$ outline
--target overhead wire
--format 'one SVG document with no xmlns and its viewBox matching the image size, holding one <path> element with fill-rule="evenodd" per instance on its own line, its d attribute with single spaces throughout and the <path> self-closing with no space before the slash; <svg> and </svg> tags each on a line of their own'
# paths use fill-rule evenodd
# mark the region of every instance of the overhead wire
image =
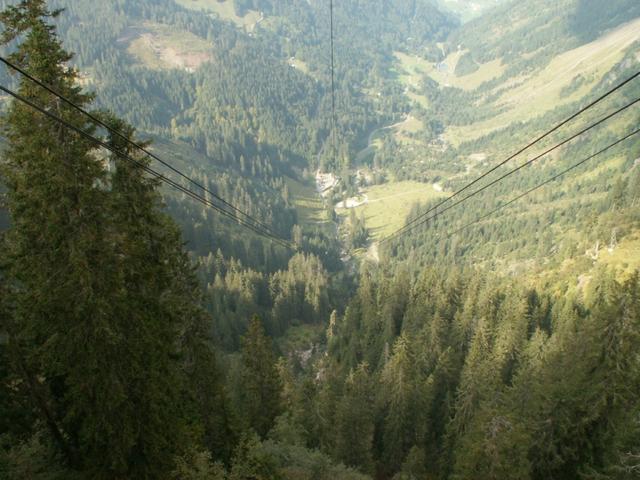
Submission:
<svg viewBox="0 0 640 480">
<path fill-rule="evenodd" d="M 19 66 L 2 56 L 0 56 L 0 61 L 32 82 L 44 89 L 84 115 L 97 125 L 105 129 L 135 148 L 141 151 L 151 158 L 155 160 L 193 185 L 201 189 L 206 193 L 220 202 L 226 207 L 239 214 L 257 226 L 277 236 L 277 233 L 273 232 L 271 228 L 235 206 L 200 183 L 184 173 L 143 146 L 104 122 L 95 115 L 89 112 L 65 96 L 49 85 L 35 77 Z"/>
<path fill-rule="evenodd" d="M 602 154 L 614 147 L 622 143 L 640 132 L 640 128 L 633 131 L 589 156 L 561 171 L 555 175 L 513 198 L 507 202 L 501 205 L 487 213 L 453 231 L 448 233 L 444 238 L 449 238 L 474 225 L 491 216 L 545 186 L 579 167 L 585 163 Z"/>
<path fill-rule="evenodd" d="M 640 101 L 640 97 L 619 108 L 602 118 L 596 122 L 591 124 L 582 130 L 532 158 L 477 190 L 430 216 L 425 218 L 425 214 L 420 215 L 417 219 L 412 220 L 411 225 L 406 228 L 400 229 L 381 240 L 380 243 L 385 243 L 397 238 L 434 219 L 440 216 L 452 208 L 466 201 L 491 187 L 543 157 L 565 145 L 571 141 L 605 122 L 615 116 L 634 105 Z M 429 212 L 434 211 L 434 208 L 430 208 Z"/>
<path fill-rule="evenodd" d="M 640 71 L 638 71 L 585 106 L 524 146 L 504 160 L 494 166 L 469 183 L 464 186 L 445 199 L 439 202 L 397 230 L 381 240 L 380 243 L 385 243 L 402 234 L 406 231 L 411 230 L 413 225 L 432 212 L 470 188 L 512 160 L 516 157 L 540 142 L 549 136 L 611 95 L 616 92 L 635 79 L 640 76 Z"/>
<path fill-rule="evenodd" d="M 222 215 L 253 231 L 253 232 L 266 238 L 281 246 L 290 250 L 295 250 L 287 241 L 268 232 L 224 209 L 204 197 L 181 185 L 145 164 L 122 152 L 105 142 L 47 110 L 34 102 L 4 86 L 0 85 L 0 90 L 49 118 L 89 140 L 119 157 L 131 162 L 159 180 L 169 185 L 195 200 L 215 210 Z"/>
</svg>

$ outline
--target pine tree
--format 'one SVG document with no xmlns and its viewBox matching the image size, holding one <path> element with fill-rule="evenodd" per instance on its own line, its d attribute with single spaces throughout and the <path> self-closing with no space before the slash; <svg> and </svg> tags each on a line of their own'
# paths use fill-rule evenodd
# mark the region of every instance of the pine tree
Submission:
<svg viewBox="0 0 640 480">
<path fill-rule="evenodd" d="M 228 478 L 231 480 L 243 480 L 247 479 L 268 480 L 279 480 L 280 478 L 274 457 L 265 450 L 258 437 L 255 433 L 245 435 L 236 449 L 234 456 L 232 469 Z"/>
<path fill-rule="evenodd" d="M 108 273 L 115 262 L 107 238 L 105 214 L 107 193 L 94 185 L 104 182 L 105 175 L 99 161 L 93 155 L 93 147 L 84 140 L 21 104 L 13 102 L 5 119 L 4 128 L 8 143 L 2 173 L 8 188 L 8 207 L 13 223 L 7 237 L 8 278 L 20 286 L 15 295 L 13 316 L 20 329 L 12 334 L 18 357 L 13 361 L 22 363 L 27 383 L 31 384 L 30 395 L 58 447 L 69 464 L 79 467 L 82 427 L 74 416 L 87 413 L 75 403 L 95 402 L 99 392 L 89 392 L 83 379 L 97 374 L 100 367 L 95 363 L 101 354 L 85 347 L 108 335 L 107 319 L 112 305 L 101 303 L 113 285 Z M 62 48 L 47 20 L 60 13 L 47 11 L 44 0 L 25 0 L 16 6 L 8 7 L 0 17 L 5 26 L 4 43 L 23 37 L 12 60 L 77 103 L 86 106 L 90 99 L 74 86 L 75 73 L 63 65 L 72 58 Z M 86 130 L 92 130 L 77 114 L 32 83 L 20 81 L 19 93 Z"/>
<path fill-rule="evenodd" d="M 382 372 L 383 401 L 385 414 L 383 438 L 383 451 L 382 458 L 386 472 L 390 473 L 398 471 L 411 448 L 424 443 L 426 435 L 427 415 L 432 393 L 427 382 L 421 375 L 416 365 L 415 354 L 409 339 L 402 334 L 397 340 L 393 348 L 393 354 Z"/>
<path fill-rule="evenodd" d="M 402 465 L 400 472 L 393 476 L 393 480 L 421 480 L 430 478 L 425 467 L 425 452 L 421 447 L 413 446 Z"/>
<path fill-rule="evenodd" d="M 460 384 L 457 394 L 455 415 L 450 425 L 450 434 L 454 436 L 463 434 L 481 402 L 497 387 L 498 372 L 494 370 L 491 360 L 491 336 L 486 319 L 480 319 L 472 340 L 470 349 L 461 374 Z"/>
<path fill-rule="evenodd" d="M 243 409 L 248 425 L 256 431 L 261 437 L 265 437 L 273 425 L 275 419 L 281 412 L 281 395 L 282 385 L 270 339 L 266 335 L 259 316 L 255 315 L 250 322 L 247 332 L 242 340 L 243 388 Z"/>
<path fill-rule="evenodd" d="M 640 364 L 637 353 L 640 342 L 640 326 L 639 275 L 637 271 L 623 286 L 608 273 L 597 279 L 596 293 L 591 306 L 591 313 L 588 324 L 588 334 L 594 341 L 594 364 L 590 371 L 589 383 L 585 388 L 589 388 L 593 393 L 595 411 L 592 424 L 588 426 L 589 448 L 583 448 L 582 460 L 586 464 L 580 468 L 595 473 L 603 470 L 604 465 L 615 465 L 618 461 L 621 453 L 620 446 L 630 425 L 637 421 L 637 413 L 640 409 L 640 374 L 638 368 Z"/>
<path fill-rule="evenodd" d="M 21 104 L 13 103 L 3 123 L 9 145 L 1 168 L 8 187 L 8 203 L 12 221 L 4 251 L 9 281 L 17 287 L 11 294 L 11 326 L 12 364 L 18 366 L 29 402 L 48 434 L 65 466 L 91 478 L 160 478 L 172 470 L 174 458 L 186 445 L 185 407 L 181 392 L 188 389 L 183 374 L 200 358 L 194 346 L 206 337 L 194 272 L 183 250 L 179 230 L 162 211 L 156 183 L 146 178 L 141 169 L 112 156 L 116 173 L 109 175 L 99 151 L 93 144 Z M 64 66 L 72 57 L 64 51 L 49 20 L 61 12 L 48 12 L 44 0 L 24 0 L 16 6 L 7 8 L 0 17 L 5 26 L 4 41 L 21 41 L 12 59 L 26 70 L 81 106 L 88 107 L 91 98 L 77 88 L 75 71 Z M 95 131 L 78 112 L 30 82 L 21 80 L 19 93 L 87 131 Z M 103 115 L 107 122 L 132 138 L 132 128 L 110 116 Z M 107 140 L 119 151 L 136 156 L 123 140 L 115 136 Z"/>
<path fill-rule="evenodd" d="M 361 364 L 356 370 L 350 373 L 346 380 L 343 395 L 337 408 L 335 429 L 337 437 L 335 447 L 335 458 L 341 460 L 345 465 L 357 468 L 364 472 L 373 472 L 372 452 L 374 429 L 373 395 L 372 386 L 367 364 Z"/>
</svg>

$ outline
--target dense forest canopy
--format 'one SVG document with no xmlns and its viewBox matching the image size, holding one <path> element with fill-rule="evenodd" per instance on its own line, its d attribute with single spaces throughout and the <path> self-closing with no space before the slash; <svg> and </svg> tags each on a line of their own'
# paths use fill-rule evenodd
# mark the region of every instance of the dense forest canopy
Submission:
<svg viewBox="0 0 640 480">
<path fill-rule="evenodd" d="M 0 243 L 0 479 L 316 480 L 635 479 L 640 471 L 640 137 L 633 134 L 640 122 L 640 32 L 640 4 L 632 0 L 344 0 L 331 5 L 325 0 L 0 0 L 1 56 L 48 86 L 49 91 L 6 65 L 1 68 Z M 509 156 L 567 118 L 566 122 L 511 160 Z M 449 196 L 474 196 L 445 210 Z M 596 126 L 559 147 L 553 147 L 597 122 Z M 167 166 L 135 147 L 140 143 Z"/>
</svg>

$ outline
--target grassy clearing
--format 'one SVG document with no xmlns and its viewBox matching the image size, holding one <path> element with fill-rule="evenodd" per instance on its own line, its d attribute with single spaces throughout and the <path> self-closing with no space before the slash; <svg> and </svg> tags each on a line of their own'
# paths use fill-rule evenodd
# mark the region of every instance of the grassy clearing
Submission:
<svg viewBox="0 0 640 480">
<path fill-rule="evenodd" d="M 243 17 L 239 17 L 235 12 L 233 0 L 176 0 L 177 3 L 186 8 L 205 12 L 216 15 L 223 20 L 230 21 L 240 28 L 251 31 L 262 17 L 260 13 L 250 9 Z"/>
<path fill-rule="evenodd" d="M 406 120 L 398 124 L 393 127 L 394 135 L 397 140 L 402 143 L 420 143 L 412 137 L 412 135 L 418 133 L 424 129 L 424 126 L 422 121 L 410 115 L 409 115 Z"/>
<path fill-rule="evenodd" d="M 525 83 L 515 88 L 508 90 L 500 100 L 500 104 L 517 106 L 526 101 L 540 111 L 545 111 L 556 106 L 560 103 L 572 102 L 583 97 L 599 81 L 603 74 L 608 72 L 622 57 L 625 49 L 640 38 L 640 18 L 617 29 L 595 41 L 564 53 L 554 58 L 547 67 L 533 76 Z M 586 79 L 583 85 L 565 98 L 561 98 L 560 91 L 580 75 Z"/>
<path fill-rule="evenodd" d="M 574 102 L 585 96 L 600 80 L 623 57 L 625 49 L 640 38 L 640 19 L 636 19 L 616 29 L 595 41 L 564 53 L 556 57 L 543 69 L 528 77 L 523 78 L 511 88 L 507 89 L 496 101 L 494 105 L 505 108 L 504 112 L 486 121 L 476 123 L 470 126 L 454 127 L 447 128 L 446 139 L 455 146 L 466 140 L 473 140 L 520 120 L 539 116 L 557 107 Z M 570 85 L 578 76 L 584 79 L 580 87 L 564 97 L 560 94 L 564 88 Z M 498 87 L 504 88 L 505 84 Z"/>
<path fill-rule="evenodd" d="M 402 132 L 413 133 L 418 133 L 424 128 L 423 124 L 421 120 L 413 116 L 409 115 L 406 120 L 396 126 L 395 129 Z"/>
<path fill-rule="evenodd" d="M 168 68 L 160 59 L 153 50 L 148 43 L 141 38 L 137 38 L 136 40 L 132 41 L 127 50 L 129 54 L 137 60 L 137 62 L 151 69 L 158 70 Z"/>
<path fill-rule="evenodd" d="M 584 294 L 597 266 L 605 266 L 616 274 L 619 281 L 625 281 L 640 268 L 640 236 L 637 232 L 621 240 L 619 244 L 610 252 L 606 245 L 602 245 L 596 262 L 585 254 L 580 254 L 575 257 L 565 259 L 557 269 L 541 268 L 536 272 L 535 277 L 539 285 L 556 289 L 558 293 L 564 293 L 567 283 L 573 283 L 575 291 Z M 571 229 L 564 232 L 565 235 L 569 234 L 572 241 L 576 242 L 580 240 L 582 233 Z"/>
<path fill-rule="evenodd" d="M 361 164 L 368 157 L 375 155 L 376 151 L 382 148 L 386 129 L 388 128 L 384 127 L 376 130 L 370 134 L 368 141 L 369 141 L 368 146 L 363 149 L 356 155 L 355 160 L 357 164 Z"/>
<path fill-rule="evenodd" d="M 376 151 L 382 148 L 385 136 L 393 135 L 396 141 L 406 145 L 413 145 L 423 143 L 412 136 L 424 130 L 424 125 L 422 121 L 412 115 L 408 115 L 405 120 L 392 125 L 377 129 L 370 134 L 367 147 L 366 147 L 356 154 L 355 160 L 356 164 L 360 165 L 370 160 L 375 155 Z"/>
<path fill-rule="evenodd" d="M 292 67 L 306 74 L 309 74 L 309 68 L 307 64 L 303 61 L 299 59 L 295 58 L 291 59 L 290 58 L 289 65 Z"/>
<path fill-rule="evenodd" d="M 426 109 L 429 105 L 428 98 L 420 94 L 422 80 L 432 66 L 429 62 L 415 55 L 410 55 L 400 52 L 393 53 L 400 63 L 397 71 L 399 80 L 405 87 L 405 95 L 412 101 Z"/>
<path fill-rule="evenodd" d="M 368 198 L 368 203 L 355 208 L 357 216 L 364 212 L 366 225 L 373 239 L 378 240 L 404 225 L 405 220 L 413 205 L 419 202 L 425 202 L 445 194 L 435 191 L 432 185 L 411 181 L 402 181 L 400 182 L 392 182 L 367 188 L 365 193 Z M 346 218 L 349 214 L 349 210 L 343 208 L 337 212 Z"/>
<path fill-rule="evenodd" d="M 402 52 L 396 51 L 394 55 L 400 63 L 401 69 L 400 77 L 404 84 L 418 86 L 423 76 L 433 69 L 433 65 L 426 60 L 416 55 L 410 55 Z"/>
<path fill-rule="evenodd" d="M 430 105 L 428 100 L 426 96 L 422 95 L 419 94 L 413 91 L 410 90 L 406 92 L 406 96 L 413 102 L 414 102 L 424 109 L 427 109 Z"/>
<path fill-rule="evenodd" d="M 289 190 L 290 199 L 297 211 L 299 223 L 304 226 L 310 226 L 315 227 L 324 225 L 328 226 L 329 224 L 326 211 L 324 207 L 322 198 L 318 194 L 313 186 L 308 184 L 304 184 L 291 178 L 285 177 L 286 184 Z"/>
<path fill-rule="evenodd" d="M 470 74 L 458 77 L 453 74 L 445 77 L 445 81 L 455 87 L 465 90 L 474 90 L 484 83 L 500 76 L 504 73 L 506 67 L 499 58 L 498 59 L 482 64 L 480 64 L 478 70 Z M 434 70 L 430 75 L 434 80 L 439 81 L 438 77 L 441 73 Z"/>
<path fill-rule="evenodd" d="M 374 145 L 369 145 L 358 153 L 355 158 L 355 164 L 360 165 L 367 161 L 374 156 L 377 149 Z"/>
<path fill-rule="evenodd" d="M 153 69 L 164 69 L 177 68 L 192 71 L 196 69 L 203 63 L 211 59 L 213 52 L 212 44 L 201 38 L 189 32 L 180 30 L 161 24 L 146 22 L 141 26 L 132 28 L 128 36 L 129 42 L 127 49 L 128 53 L 138 60 L 141 64 Z"/>
<path fill-rule="evenodd" d="M 625 160 L 625 156 L 618 156 L 604 160 L 600 159 L 599 160 L 594 159 L 590 169 L 586 166 L 582 168 L 582 173 L 576 173 L 570 178 L 566 179 L 565 184 L 568 190 L 578 183 L 582 181 L 587 181 L 596 179 L 600 175 L 610 170 L 615 170 L 621 167 Z"/>
<path fill-rule="evenodd" d="M 635 234 L 625 238 L 610 252 L 606 247 L 601 251 L 598 259 L 598 263 L 611 267 L 620 272 L 622 278 L 626 277 L 640 268 L 640 235 Z"/>
<path fill-rule="evenodd" d="M 418 86 L 424 76 L 428 76 L 443 86 L 450 86 L 466 90 L 473 90 L 479 87 L 483 83 L 499 76 L 503 73 L 506 68 L 499 59 L 479 65 L 479 69 L 475 72 L 464 76 L 458 77 L 454 74 L 455 69 L 460 58 L 467 50 L 462 50 L 450 53 L 442 63 L 446 68 L 438 69 L 434 64 L 414 55 L 410 55 L 400 52 L 395 52 L 394 54 L 400 63 L 400 72 L 399 79 L 405 86 Z"/>
</svg>

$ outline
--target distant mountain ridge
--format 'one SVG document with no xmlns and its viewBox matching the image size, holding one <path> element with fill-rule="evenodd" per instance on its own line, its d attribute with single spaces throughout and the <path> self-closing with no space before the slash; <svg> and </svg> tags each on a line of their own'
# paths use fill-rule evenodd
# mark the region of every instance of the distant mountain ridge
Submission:
<svg viewBox="0 0 640 480">
<path fill-rule="evenodd" d="M 597 0 L 516 0 L 502 3 L 488 15 L 475 19 L 461 27 L 450 35 L 448 43 L 452 48 L 460 45 L 471 50 L 477 61 L 484 62 L 500 57 L 511 60 L 518 56 L 543 54 L 549 56 L 594 40 L 609 30 L 640 15 L 640 3 L 634 0 L 615 0 L 604 2 Z"/>
</svg>

